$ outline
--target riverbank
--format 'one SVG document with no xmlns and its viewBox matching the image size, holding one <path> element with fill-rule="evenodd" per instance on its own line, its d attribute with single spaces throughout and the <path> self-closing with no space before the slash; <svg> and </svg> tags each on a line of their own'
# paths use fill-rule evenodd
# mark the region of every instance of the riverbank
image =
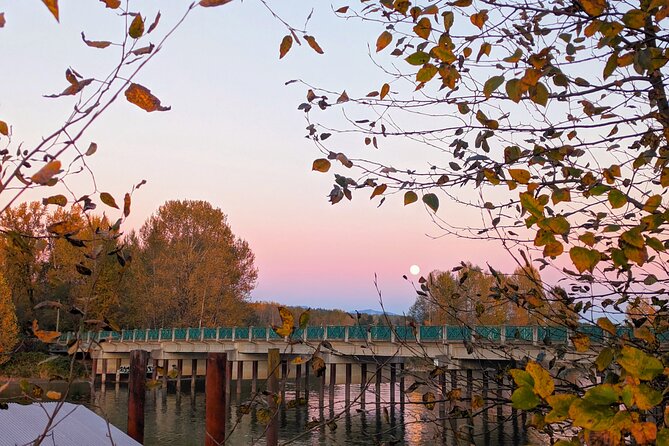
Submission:
<svg viewBox="0 0 669 446">
<path fill-rule="evenodd" d="M 20 352 L 12 355 L 10 360 L 0 365 L 0 380 L 5 381 L 11 379 L 67 380 L 70 375 L 70 364 L 71 358 L 66 356 L 55 356 L 40 352 Z M 74 378 L 79 379 L 87 378 L 86 369 L 82 363 L 78 361 L 74 363 Z"/>
</svg>

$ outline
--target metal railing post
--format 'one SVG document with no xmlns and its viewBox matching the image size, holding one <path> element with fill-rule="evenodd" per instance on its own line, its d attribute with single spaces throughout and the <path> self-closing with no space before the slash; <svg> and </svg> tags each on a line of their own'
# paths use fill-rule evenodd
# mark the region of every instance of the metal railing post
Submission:
<svg viewBox="0 0 669 446">
<path fill-rule="evenodd" d="M 327 340 L 327 326 L 323 326 L 323 340 Z"/>
<path fill-rule="evenodd" d="M 442 339 L 443 343 L 446 343 L 448 340 L 448 330 L 447 332 L 448 326 L 446 325 L 445 324 L 442 328 Z"/>
<path fill-rule="evenodd" d="M 306 343 L 308 339 L 308 326 L 306 326 L 303 332 L 303 341 Z"/>
<path fill-rule="evenodd" d="M 250 326 L 248 328 L 248 341 L 251 342 L 252 342 L 252 336 L 253 328 L 254 327 Z"/>
<path fill-rule="evenodd" d="M 349 326 L 345 326 L 344 329 L 345 330 L 344 335 L 344 342 L 348 343 L 349 341 Z"/>
<path fill-rule="evenodd" d="M 236 338 L 236 327 L 232 327 L 232 342 L 235 342 Z"/>
<path fill-rule="evenodd" d="M 162 327 L 161 327 L 158 332 L 158 341 L 161 341 L 162 339 Z"/>
<path fill-rule="evenodd" d="M 538 343 L 538 325 L 537 327 L 536 325 L 532 327 L 532 341 L 533 345 L 537 345 Z"/>
<path fill-rule="evenodd" d="M 500 327 L 500 342 L 501 344 L 505 344 L 506 342 L 506 333 L 505 326 L 503 325 L 501 326 Z"/>
<path fill-rule="evenodd" d="M 416 335 L 416 342 L 419 343 L 421 342 L 421 335 L 420 330 L 421 326 L 419 325 L 415 328 L 417 328 Z"/>
</svg>

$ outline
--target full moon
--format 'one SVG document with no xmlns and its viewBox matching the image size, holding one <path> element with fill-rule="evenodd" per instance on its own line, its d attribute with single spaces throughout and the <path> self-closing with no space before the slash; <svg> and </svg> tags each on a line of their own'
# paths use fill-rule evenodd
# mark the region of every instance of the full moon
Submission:
<svg viewBox="0 0 669 446">
<path fill-rule="evenodd" d="M 410 273 L 415 276 L 419 274 L 420 272 L 420 268 L 419 266 L 414 264 L 415 265 L 411 265 L 409 269 Z"/>
</svg>

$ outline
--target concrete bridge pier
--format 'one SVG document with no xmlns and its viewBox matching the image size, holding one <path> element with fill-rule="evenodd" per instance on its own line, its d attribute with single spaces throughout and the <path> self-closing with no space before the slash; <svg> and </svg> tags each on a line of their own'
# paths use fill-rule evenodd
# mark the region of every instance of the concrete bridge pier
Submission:
<svg viewBox="0 0 669 446">
<path fill-rule="evenodd" d="M 120 372 L 120 370 L 122 362 L 121 358 L 117 358 L 116 361 L 115 380 L 116 383 L 119 383 L 121 379 Z"/>
<path fill-rule="evenodd" d="M 330 366 L 330 373 L 329 396 L 329 403 L 331 407 L 334 405 L 334 398 L 336 382 L 337 368 L 337 364 L 335 363 L 331 363 Z"/>
<path fill-rule="evenodd" d="M 195 386 L 197 374 L 198 364 L 198 360 L 196 359 L 192 359 L 191 362 L 191 393 L 195 393 Z"/>
<path fill-rule="evenodd" d="M 400 381 L 399 385 L 400 397 L 400 404 L 403 405 L 405 404 L 405 369 L 404 362 L 400 362 Z"/>
<path fill-rule="evenodd" d="M 230 402 L 231 387 L 232 377 L 232 372 L 233 364 L 232 360 L 228 359 L 226 362 L 226 377 L 225 375 L 226 383 L 226 401 Z"/>
<path fill-rule="evenodd" d="M 301 393 L 302 367 L 301 363 L 296 365 L 295 386 L 295 394 L 296 400 L 298 400 L 299 401 Z M 307 391 L 308 393 L 308 388 Z"/>
<path fill-rule="evenodd" d="M 258 372 L 258 367 L 259 363 L 257 359 L 252 362 L 252 373 L 251 392 L 256 394 L 257 390 Z"/>
<path fill-rule="evenodd" d="M 396 375 L 396 364 L 391 362 L 390 367 L 390 401 L 391 407 L 394 407 L 395 403 L 395 399 Z"/>
<path fill-rule="evenodd" d="M 167 387 L 168 383 L 167 379 L 167 375 L 169 371 L 169 360 L 167 359 L 163 359 L 162 364 L 162 387 L 166 393 L 167 391 Z"/>
<path fill-rule="evenodd" d="M 375 402 L 377 406 L 377 410 L 378 412 L 381 402 L 381 386 L 382 380 L 383 366 L 382 364 L 377 366 L 375 374 Z"/>
<path fill-rule="evenodd" d="M 236 389 L 237 399 L 239 400 L 241 399 L 242 387 L 242 382 L 244 374 L 244 361 L 240 359 L 240 360 L 237 361 Z"/>
<path fill-rule="evenodd" d="M 350 390 L 352 378 L 352 364 L 350 363 L 346 363 L 345 368 L 345 403 L 348 405 L 350 402 Z"/>
<path fill-rule="evenodd" d="M 102 369 L 101 378 L 102 388 L 104 388 L 106 382 L 107 376 L 108 360 L 106 359 L 102 359 Z"/>
<path fill-rule="evenodd" d="M 365 410 L 364 409 L 366 402 L 367 379 L 367 364 L 363 362 L 360 366 L 361 379 L 360 392 L 360 401 L 361 409 Z"/>
<path fill-rule="evenodd" d="M 179 359 L 178 361 L 177 359 L 177 374 L 176 389 L 177 393 L 181 393 L 181 384 L 183 369 L 183 359 Z"/>
</svg>

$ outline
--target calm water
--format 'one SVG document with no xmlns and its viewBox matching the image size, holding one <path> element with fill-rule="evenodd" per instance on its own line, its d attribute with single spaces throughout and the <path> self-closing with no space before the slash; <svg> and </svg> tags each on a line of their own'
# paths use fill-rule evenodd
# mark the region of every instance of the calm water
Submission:
<svg viewBox="0 0 669 446">
<path fill-rule="evenodd" d="M 390 404 L 389 384 L 381 384 L 378 402 L 373 383 L 365 395 L 365 406 L 356 401 L 346 412 L 344 385 L 336 385 L 333 397 L 334 405 L 330 406 L 330 394 L 326 388 L 322 406 L 319 402 L 319 392 L 314 388 L 310 389 L 307 404 L 283 408 L 280 413 L 280 444 L 309 445 L 351 445 L 394 444 L 419 445 L 437 442 L 441 444 L 456 444 L 453 434 L 455 428 L 465 437 L 472 435 L 475 445 L 519 444 L 523 442 L 519 417 L 512 418 L 510 409 L 502 411 L 503 423 L 497 423 L 496 409 L 492 408 L 487 416 L 480 415 L 473 420 L 463 419 L 456 422 L 444 421 L 444 415 L 451 407 L 441 408 L 438 403 L 432 411 L 420 404 L 422 393 L 406 394 L 405 405 L 400 405 L 400 392 L 396 386 L 396 405 Z M 147 391 L 145 430 L 145 445 L 204 445 L 205 398 L 203 381 L 199 381 L 192 392 L 189 381 L 184 381 L 181 392 L 177 392 L 172 381 L 167 390 L 161 389 Z M 97 412 L 107 417 L 112 424 L 125 432 L 127 423 L 127 385 L 108 383 L 103 389 L 98 387 L 93 398 L 90 393 L 88 384 L 82 383 L 72 389 L 71 399 L 88 405 Z M 228 440 L 231 445 L 265 445 L 263 434 L 267 424 L 261 423 L 255 410 L 237 420 L 237 408 L 251 397 L 250 383 L 244 382 L 241 398 L 237 398 L 234 380 L 227 420 L 228 432 L 235 427 Z M 318 427 L 308 432 L 307 424 L 313 420 L 332 420 L 336 422 Z M 286 402 L 295 399 L 294 387 L 289 383 L 284 393 Z M 351 399 L 360 393 L 360 385 L 351 385 Z M 470 443 L 461 440 L 462 445 Z"/>
</svg>

